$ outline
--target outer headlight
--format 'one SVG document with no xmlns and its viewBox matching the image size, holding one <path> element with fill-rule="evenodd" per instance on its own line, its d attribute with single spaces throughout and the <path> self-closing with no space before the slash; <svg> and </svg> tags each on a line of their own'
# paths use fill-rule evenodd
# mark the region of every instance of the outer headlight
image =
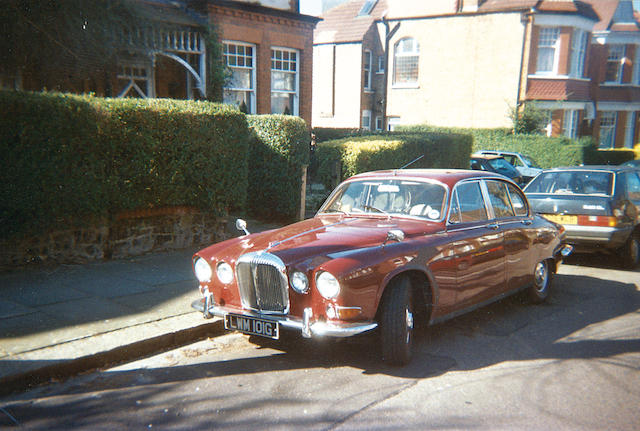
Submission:
<svg viewBox="0 0 640 431">
<path fill-rule="evenodd" d="M 212 275 L 212 271 L 211 267 L 205 259 L 198 257 L 194 263 L 194 271 L 197 278 L 200 282 L 207 282 L 211 280 Z"/>
<path fill-rule="evenodd" d="M 233 270 L 229 264 L 225 262 L 220 262 L 217 266 L 216 271 L 218 279 L 224 284 L 228 284 L 232 282 L 234 278 Z"/>
<path fill-rule="evenodd" d="M 291 283 L 292 287 L 296 292 L 301 293 L 306 293 L 309 288 L 309 284 L 307 276 L 301 272 L 297 271 L 292 274 L 291 279 Z"/>
<path fill-rule="evenodd" d="M 338 280 L 331 274 L 327 272 L 323 271 L 318 274 L 316 278 L 316 285 L 319 292 L 324 298 L 329 299 L 335 298 L 339 294 L 340 290 L 340 286 Z"/>
</svg>

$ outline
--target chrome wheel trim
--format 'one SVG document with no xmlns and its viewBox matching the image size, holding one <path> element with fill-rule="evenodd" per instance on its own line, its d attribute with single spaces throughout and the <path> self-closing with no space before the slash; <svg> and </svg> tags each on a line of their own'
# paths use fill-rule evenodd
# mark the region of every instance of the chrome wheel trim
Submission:
<svg viewBox="0 0 640 431">
<path fill-rule="evenodd" d="M 406 339 L 404 343 L 409 344 L 411 339 L 411 335 L 413 328 L 414 322 L 413 318 L 413 314 L 408 307 L 406 308 L 405 309 L 405 316 L 406 330 L 407 328 L 406 335 Z"/>
<path fill-rule="evenodd" d="M 545 261 L 540 261 L 536 266 L 534 273 L 534 278 L 535 288 L 537 292 L 542 292 L 546 289 L 548 282 L 549 273 L 548 272 L 548 266 Z"/>
</svg>

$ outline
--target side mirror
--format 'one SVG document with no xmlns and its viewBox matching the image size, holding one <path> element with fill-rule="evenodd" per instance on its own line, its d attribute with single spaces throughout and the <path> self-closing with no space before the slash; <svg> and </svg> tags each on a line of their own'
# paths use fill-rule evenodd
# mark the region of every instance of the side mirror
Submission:
<svg viewBox="0 0 640 431">
<path fill-rule="evenodd" d="M 385 241 L 382 245 L 384 246 L 385 245 L 390 241 L 402 242 L 405 238 L 405 234 L 402 230 L 396 229 L 391 229 L 387 234 Z"/>
<path fill-rule="evenodd" d="M 236 228 L 237 229 L 244 232 L 245 235 L 249 235 L 249 233 L 247 229 L 247 224 L 245 220 L 241 219 L 237 219 L 235 224 Z"/>
</svg>

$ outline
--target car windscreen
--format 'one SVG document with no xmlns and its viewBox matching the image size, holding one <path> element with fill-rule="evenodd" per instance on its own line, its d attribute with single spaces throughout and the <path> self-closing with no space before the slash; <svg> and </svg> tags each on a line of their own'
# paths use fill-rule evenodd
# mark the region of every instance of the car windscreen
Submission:
<svg viewBox="0 0 640 431">
<path fill-rule="evenodd" d="M 521 155 L 521 157 L 524 161 L 527 167 L 536 168 L 540 168 L 537 162 L 531 158 L 525 155 Z"/>
<path fill-rule="evenodd" d="M 556 171 L 544 172 L 536 177 L 525 189 L 526 194 L 572 194 L 603 195 L 610 196 L 612 193 L 613 181 L 613 172 L 580 170 L 578 171 Z"/>
<path fill-rule="evenodd" d="M 371 180 L 353 181 L 344 183 L 320 209 L 320 213 L 340 212 L 348 214 L 391 214 L 415 216 L 431 220 L 442 220 L 446 201 L 446 189 L 443 184 L 432 182 L 396 179 L 384 180 Z"/>
</svg>

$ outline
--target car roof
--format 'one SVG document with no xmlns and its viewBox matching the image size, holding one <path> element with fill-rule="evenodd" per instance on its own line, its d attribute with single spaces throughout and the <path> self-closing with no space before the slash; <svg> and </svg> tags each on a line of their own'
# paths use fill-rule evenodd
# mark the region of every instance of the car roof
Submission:
<svg viewBox="0 0 640 431">
<path fill-rule="evenodd" d="M 451 186 L 461 180 L 472 178 L 490 178 L 509 179 L 501 175 L 493 172 L 474 170 L 452 169 L 399 169 L 395 170 L 384 170 L 368 172 L 355 175 L 347 180 L 376 179 L 387 179 L 395 177 L 406 179 L 432 179 Z"/>
<path fill-rule="evenodd" d="M 502 159 L 504 158 L 500 155 L 492 154 L 475 154 L 470 158 L 475 159 L 493 160 L 498 159 Z"/>
<path fill-rule="evenodd" d="M 481 150 L 476 153 L 473 155 L 492 154 L 496 154 L 503 155 L 501 154 L 508 155 L 521 155 L 521 153 L 509 151 L 497 150 Z"/>
</svg>

